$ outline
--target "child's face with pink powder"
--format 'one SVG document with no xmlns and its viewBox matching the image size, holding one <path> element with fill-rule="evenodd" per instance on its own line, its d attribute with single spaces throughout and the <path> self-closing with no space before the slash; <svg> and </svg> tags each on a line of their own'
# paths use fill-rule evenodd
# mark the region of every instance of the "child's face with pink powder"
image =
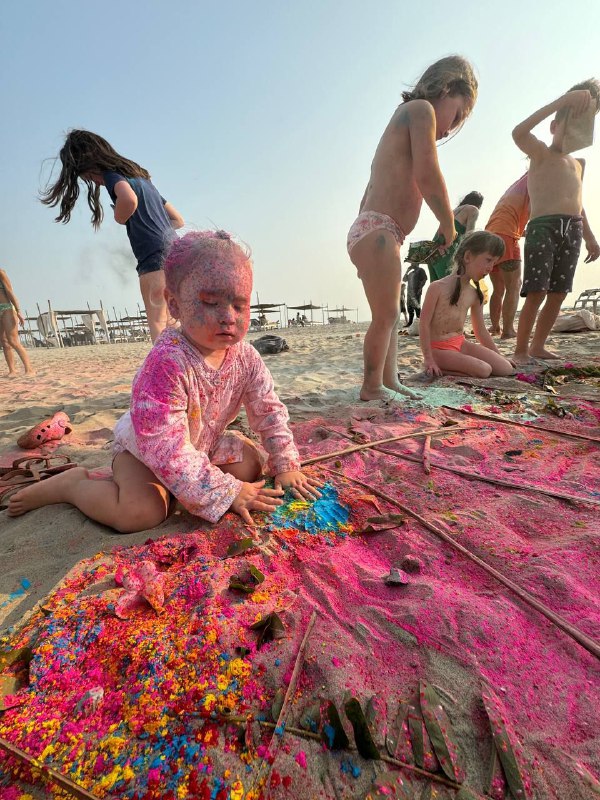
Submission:
<svg viewBox="0 0 600 800">
<path fill-rule="evenodd" d="M 186 337 L 204 355 L 222 350 L 242 340 L 249 328 L 252 281 L 252 269 L 249 261 L 222 259 L 208 268 L 204 267 L 193 271 L 181 281 L 177 294 L 165 290 L 171 315 L 180 320 L 182 331 Z"/>
</svg>

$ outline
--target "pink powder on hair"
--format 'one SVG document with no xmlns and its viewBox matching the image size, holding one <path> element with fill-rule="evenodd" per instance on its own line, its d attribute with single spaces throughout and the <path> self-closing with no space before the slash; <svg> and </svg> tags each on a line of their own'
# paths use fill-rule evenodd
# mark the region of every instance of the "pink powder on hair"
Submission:
<svg viewBox="0 0 600 800">
<path fill-rule="evenodd" d="M 248 273 L 251 284 L 251 260 L 249 254 L 224 231 L 195 231 L 173 241 L 165 260 L 164 267 L 166 286 L 172 293 L 177 293 L 183 280 L 197 270 L 199 280 L 208 284 L 225 269 L 234 267 L 241 274 Z"/>
</svg>

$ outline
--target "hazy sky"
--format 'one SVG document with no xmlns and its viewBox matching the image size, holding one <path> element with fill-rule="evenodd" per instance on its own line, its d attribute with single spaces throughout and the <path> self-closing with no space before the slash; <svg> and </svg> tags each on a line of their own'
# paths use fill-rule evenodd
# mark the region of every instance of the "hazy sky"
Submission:
<svg viewBox="0 0 600 800">
<path fill-rule="evenodd" d="M 526 170 L 526 161 L 511 140 L 514 124 L 582 79 L 600 74 L 598 54 L 599 5 L 580 0 L 461 3 L 347 0 L 336 2 L 191 2 L 54 0 L 5 4 L 0 34 L 2 195 L 0 199 L 0 263 L 11 277 L 23 307 L 31 313 L 50 299 L 56 309 L 99 303 L 133 311 L 140 300 L 135 264 L 124 229 L 112 220 L 107 193 L 102 193 L 107 217 L 99 233 L 93 232 L 84 196 L 66 227 L 53 222 L 54 213 L 37 200 L 68 128 L 83 127 L 104 135 L 117 150 L 148 168 L 159 191 L 178 208 L 193 227 L 225 227 L 252 246 L 255 263 L 255 286 L 261 301 L 358 306 L 361 320 L 369 317 L 366 300 L 345 249 L 346 232 L 355 217 L 376 145 L 406 86 L 414 82 L 429 63 L 454 51 L 471 59 L 479 74 L 480 92 L 476 110 L 458 136 L 440 149 L 440 159 L 453 203 L 472 188 L 484 193 L 481 227 L 505 188 Z M 583 200 L 592 226 L 600 239 L 600 144 L 583 153 L 588 161 Z M 600 284 L 600 262 L 585 266 L 581 260 L 573 292 Z M 431 238 L 437 225 L 426 207 L 410 239 Z"/>
</svg>

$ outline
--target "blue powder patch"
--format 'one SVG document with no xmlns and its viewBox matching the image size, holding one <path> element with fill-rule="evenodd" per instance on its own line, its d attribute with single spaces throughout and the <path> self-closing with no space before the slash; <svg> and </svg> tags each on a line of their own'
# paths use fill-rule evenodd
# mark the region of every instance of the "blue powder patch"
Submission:
<svg viewBox="0 0 600 800">
<path fill-rule="evenodd" d="M 334 486 L 328 483 L 321 490 L 321 497 L 314 501 L 296 500 L 288 492 L 284 498 L 284 505 L 278 507 L 271 517 L 271 529 L 279 528 L 301 530 L 313 534 L 324 531 L 338 532 L 341 526 L 348 524 L 350 509 L 339 502 L 338 493 Z"/>
<path fill-rule="evenodd" d="M 353 762 L 351 758 L 346 759 L 342 759 L 340 766 L 342 772 L 347 774 L 351 774 L 353 778 L 358 778 L 361 774 L 362 771 L 360 767 Z"/>
</svg>

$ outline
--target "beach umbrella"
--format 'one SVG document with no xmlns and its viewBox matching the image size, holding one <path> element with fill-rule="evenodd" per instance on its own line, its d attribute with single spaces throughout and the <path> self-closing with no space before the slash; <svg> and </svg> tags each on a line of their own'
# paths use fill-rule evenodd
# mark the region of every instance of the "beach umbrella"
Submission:
<svg viewBox="0 0 600 800">
<path fill-rule="evenodd" d="M 352 308 L 346 307 L 342 305 L 341 307 L 331 309 L 327 308 L 327 314 L 340 314 L 345 317 L 346 312 L 353 311 L 357 311 L 357 323 L 358 321 L 358 308 Z"/>
<path fill-rule="evenodd" d="M 311 311 L 311 324 L 313 321 L 313 310 L 319 310 L 323 309 L 323 306 L 318 306 L 314 305 L 311 300 L 310 304 L 305 304 L 297 306 L 286 306 L 288 310 L 305 311 Z"/>
<path fill-rule="evenodd" d="M 257 311 L 261 314 L 278 313 L 280 318 L 279 321 L 279 326 L 283 328 L 282 313 L 281 308 L 286 305 L 283 303 L 262 303 L 258 302 L 250 306 L 251 310 Z"/>
</svg>

